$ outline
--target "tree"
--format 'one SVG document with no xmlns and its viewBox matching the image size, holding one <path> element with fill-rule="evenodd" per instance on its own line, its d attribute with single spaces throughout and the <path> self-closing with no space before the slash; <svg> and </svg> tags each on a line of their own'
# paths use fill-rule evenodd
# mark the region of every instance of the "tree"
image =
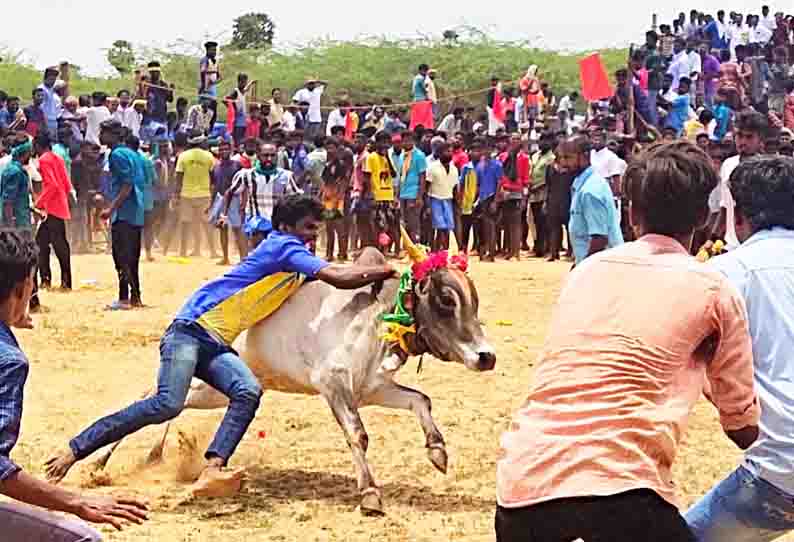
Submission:
<svg viewBox="0 0 794 542">
<path fill-rule="evenodd" d="M 266 13 L 250 13 L 241 16 L 235 19 L 232 39 L 230 46 L 236 49 L 264 49 L 272 46 L 275 30 L 275 24 Z"/>
<path fill-rule="evenodd" d="M 122 77 L 132 72 L 135 61 L 135 53 L 131 43 L 124 40 L 116 40 L 107 52 L 107 60 L 118 72 Z"/>
</svg>

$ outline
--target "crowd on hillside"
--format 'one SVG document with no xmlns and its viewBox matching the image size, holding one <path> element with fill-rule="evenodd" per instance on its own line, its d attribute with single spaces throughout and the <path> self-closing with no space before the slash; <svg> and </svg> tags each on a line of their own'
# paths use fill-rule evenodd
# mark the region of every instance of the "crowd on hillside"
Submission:
<svg viewBox="0 0 794 542">
<path fill-rule="evenodd" d="M 556 260 L 563 249 L 563 231 L 574 225 L 571 203 L 577 168 L 563 167 L 554 150 L 567 137 L 584 133 L 590 140 L 589 165 L 610 184 L 622 239 L 633 238 L 620 181 L 627 166 L 643 147 L 654 140 L 691 139 L 709 153 L 726 178 L 747 147 L 736 127 L 742 117 L 759 132 L 766 152 L 794 155 L 794 81 L 791 68 L 792 18 L 763 8 L 760 16 L 718 12 L 715 17 L 695 11 L 647 33 L 645 46 L 632 50 L 625 68 L 616 71 L 612 98 L 580 104 L 579 92 L 556 96 L 537 64 L 507 83 L 493 77 L 482 108 L 439 97 L 439 70 L 421 64 L 410 86 L 413 106 L 354 104 L 342 90 L 332 108 L 322 106 L 330 84 L 310 77 L 286 104 L 283 90 L 275 87 L 266 103 L 252 103 L 250 78 L 241 72 L 225 94 L 217 42 L 209 42 L 198 66 L 196 101 L 192 106 L 165 78 L 156 60 L 136 72 L 133 84 L 113 97 L 97 91 L 90 96 L 73 96 L 56 68 L 47 68 L 28 105 L 0 90 L 2 225 L 34 232 L 40 248 L 39 272 L 43 286 L 51 287 L 50 248 L 61 262 L 61 287 L 71 289 L 70 254 L 93 250 L 97 237 L 111 246 L 121 285 L 117 309 L 141 303 L 137 261 L 142 250 L 150 260 L 156 246 L 166 255 L 174 246 L 180 256 L 199 255 L 203 236 L 210 254 L 228 265 L 230 237 L 242 258 L 267 235 L 274 204 L 290 193 L 303 192 L 320 197 L 326 210 L 325 257 L 346 260 L 366 245 L 399 256 L 399 228 L 403 224 L 413 239 L 436 249 L 448 248 L 452 233 L 462 249 L 487 261 L 522 258 L 522 251 Z M 728 219 L 731 198 L 714 195 L 712 229 L 701 234 L 701 240 L 726 237 L 735 245 Z M 575 232 L 568 231 L 567 257 L 574 257 Z"/>
</svg>

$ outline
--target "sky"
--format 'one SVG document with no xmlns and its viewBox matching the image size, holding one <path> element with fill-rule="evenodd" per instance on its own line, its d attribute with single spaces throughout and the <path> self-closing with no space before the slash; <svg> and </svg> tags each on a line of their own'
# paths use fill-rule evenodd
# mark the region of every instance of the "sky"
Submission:
<svg viewBox="0 0 794 542">
<path fill-rule="evenodd" d="M 214 4 L 177 0 L 137 0 L 124 9 L 123 15 L 116 13 L 112 2 L 93 0 L 25 0 L 25 20 L 36 24 L 6 24 L 0 37 L 0 45 L 23 54 L 24 58 L 40 68 L 67 60 L 92 74 L 110 73 L 110 68 L 105 59 L 105 51 L 115 40 L 124 39 L 136 45 L 161 46 L 183 40 L 200 43 L 207 37 L 229 36 L 235 16 L 254 11 L 265 11 L 276 22 L 276 43 L 304 42 L 314 38 L 353 39 L 359 36 L 376 34 L 391 37 L 410 37 L 418 34 L 439 35 L 445 30 L 463 24 L 473 25 L 500 39 L 524 39 L 556 49 L 589 50 L 644 41 L 644 32 L 650 26 L 654 9 L 658 12 L 660 22 L 669 22 L 680 12 L 695 8 L 710 14 L 719 10 L 760 13 L 761 2 L 730 0 L 714 0 L 653 2 L 645 0 L 621 1 L 568 0 L 562 4 L 533 2 L 503 3 L 451 0 L 405 0 L 384 2 L 383 7 L 375 9 L 372 1 L 357 0 L 267 3 L 260 0 L 225 0 Z M 548 11 L 535 16 L 538 4 L 548 6 Z M 771 3 L 773 14 L 777 4 Z"/>
</svg>

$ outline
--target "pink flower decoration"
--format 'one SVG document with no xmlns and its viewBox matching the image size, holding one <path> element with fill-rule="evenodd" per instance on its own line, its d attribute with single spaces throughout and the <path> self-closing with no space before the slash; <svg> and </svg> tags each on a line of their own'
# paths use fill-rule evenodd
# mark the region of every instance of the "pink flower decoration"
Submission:
<svg viewBox="0 0 794 542">
<path fill-rule="evenodd" d="M 463 272 L 466 273 L 468 269 L 468 259 L 466 254 L 461 253 L 456 255 L 451 258 L 451 264 L 456 267 Z"/>
<path fill-rule="evenodd" d="M 439 269 L 446 268 L 448 265 L 448 253 L 445 251 L 439 251 L 441 252 L 431 253 L 424 262 L 414 264 L 412 268 L 412 273 L 415 281 L 420 282 L 430 274 Z"/>
</svg>

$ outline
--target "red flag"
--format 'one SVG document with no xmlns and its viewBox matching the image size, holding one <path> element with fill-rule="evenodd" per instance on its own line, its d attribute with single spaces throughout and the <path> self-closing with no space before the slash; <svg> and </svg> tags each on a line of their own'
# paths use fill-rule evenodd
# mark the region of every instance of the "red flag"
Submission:
<svg viewBox="0 0 794 542">
<path fill-rule="evenodd" d="M 426 128 L 433 129 L 434 127 L 434 120 L 432 106 L 432 102 L 428 100 L 425 101 L 415 102 L 412 107 L 411 113 L 410 126 L 409 128 L 412 132 L 417 126 L 421 125 Z"/>
<path fill-rule="evenodd" d="M 595 101 L 610 98 L 614 95 L 614 90 L 610 83 L 606 69 L 598 52 L 593 54 L 580 60 L 580 74 L 582 85 L 582 94 L 585 100 L 590 101 Z"/>
<path fill-rule="evenodd" d="M 354 136 L 356 131 L 355 121 L 354 116 L 352 110 L 348 110 L 345 117 L 345 133 L 344 138 L 348 141 L 353 141 Z"/>
<path fill-rule="evenodd" d="M 226 122 L 227 134 L 233 134 L 235 125 L 236 116 L 234 104 L 231 100 L 226 100 L 227 113 Z M 236 144 L 240 144 L 239 140 Z"/>
<path fill-rule="evenodd" d="M 506 113 L 503 102 L 502 97 L 501 85 L 500 84 L 495 87 L 494 91 L 494 95 L 493 102 L 491 105 L 494 117 L 496 119 L 503 124 L 506 118 Z"/>
</svg>

